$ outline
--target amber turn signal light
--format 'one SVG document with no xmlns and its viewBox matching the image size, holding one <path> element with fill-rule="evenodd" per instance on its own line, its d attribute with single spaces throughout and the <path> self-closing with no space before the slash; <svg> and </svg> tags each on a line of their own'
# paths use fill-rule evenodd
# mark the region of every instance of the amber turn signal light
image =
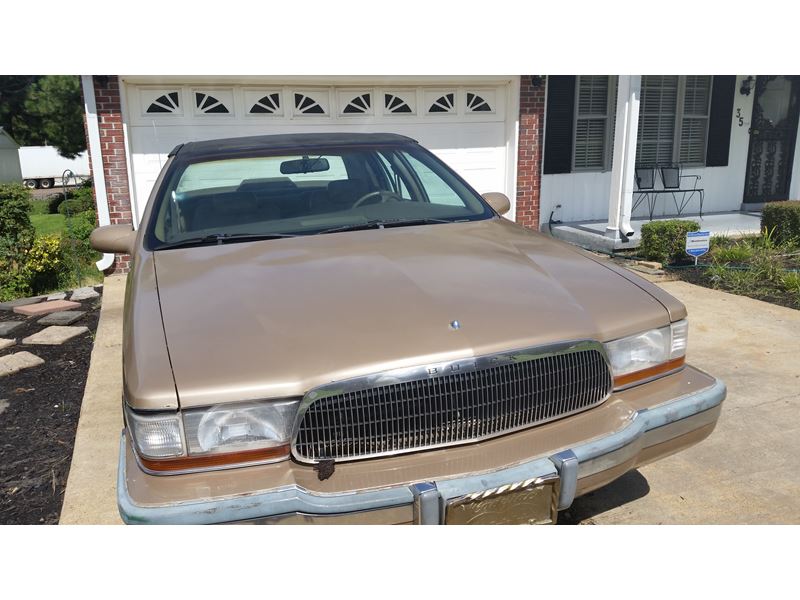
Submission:
<svg viewBox="0 0 800 600">
<path fill-rule="evenodd" d="M 162 473 L 184 471 L 191 471 L 251 464 L 275 460 L 288 457 L 289 453 L 289 445 L 283 445 L 269 448 L 255 449 L 243 451 L 194 456 L 172 458 L 155 460 L 146 458 L 140 456 L 139 459 L 143 467 L 150 471 Z"/>
<path fill-rule="evenodd" d="M 651 367 L 630 373 L 614 377 L 614 386 L 616 389 L 628 386 L 632 384 L 656 377 L 677 370 L 685 364 L 685 355 Z"/>
</svg>

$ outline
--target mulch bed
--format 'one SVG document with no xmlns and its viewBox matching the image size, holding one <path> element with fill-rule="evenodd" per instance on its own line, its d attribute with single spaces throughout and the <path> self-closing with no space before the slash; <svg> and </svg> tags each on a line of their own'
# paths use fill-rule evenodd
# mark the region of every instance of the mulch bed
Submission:
<svg viewBox="0 0 800 600">
<path fill-rule="evenodd" d="M 6 337 L 16 337 L 17 344 L 0 352 L 0 356 L 26 350 L 45 360 L 44 364 L 0 378 L 0 524 L 58 524 L 71 460 L 75 436 L 102 297 L 81 302 L 86 314 L 72 326 L 87 326 L 90 331 L 58 346 L 21 344 L 21 339 L 45 328 L 37 322 L 42 316 L 28 318 L 25 324 Z M 26 318 L 10 311 L 0 311 L 0 321 L 21 320 Z"/>
<path fill-rule="evenodd" d="M 683 281 L 709 288 L 745 296 L 770 303 L 794 309 L 800 309 L 800 301 L 797 296 L 771 283 L 766 281 L 756 289 L 748 290 L 738 290 L 728 289 L 713 280 L 707 268 L 667 268 L 667 272 L 676 276 Z"/>
</svg>

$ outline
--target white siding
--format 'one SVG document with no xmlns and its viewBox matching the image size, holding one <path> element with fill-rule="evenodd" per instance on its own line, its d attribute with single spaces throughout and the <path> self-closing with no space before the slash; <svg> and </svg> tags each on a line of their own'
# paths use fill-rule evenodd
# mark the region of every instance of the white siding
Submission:
<svg viewBox="0 0 800 600">
<path fill-rule="evenodd" d="M 752 111 L 754 94 L 743 96 L 739 93 L 742 80 L 747 76 L 738 76 L 736 82 L 728 165 L 724 167 L 685 168 L 684 175 L 696 174 L 702 177 L 698 186 L 705 190 L 704 212 L 717 212 L 739 210 L 743 197 L 749 139 L 749 130 Z M 565 221 L 607 220 L 611 178 L 610 172 L 592 172 L 549 175 L 542 175 L 540 224 L 547 224 L 552 209 L 560 203 L 562 208 L 555 212 L 553 219 Z M 800 198 L 800 142 L 794 165 L 791 196 Z M 669 215 L 675 212 L 671 196 L 661 194 L 654 215 Z M 643 202 L 634 213 L 634 217 L 647 217 L 647 208 Z M 685 210 L 692 212 L 697 212 L 697 201 L 693 200 Z M 739 126 L 737 110 L 741 112 L 743 123 Z"/>
</svg>

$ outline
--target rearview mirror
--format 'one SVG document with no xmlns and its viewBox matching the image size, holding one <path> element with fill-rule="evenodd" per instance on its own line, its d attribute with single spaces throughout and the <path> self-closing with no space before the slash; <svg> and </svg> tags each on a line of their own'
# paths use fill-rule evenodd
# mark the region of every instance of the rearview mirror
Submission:
<svg viewBox="0 0 800 600">
<path fill-rule="evenodd" d="M 493 209 L 500 215 L 506 214 L 511 209 L 510 201 L 505 194 L 497 192 L 489 192 L 482 196 Z"/>
<path fill-rule="evenodd" d="M 328 171 L 330 168 L 328 160 L 322 157 L 314 158 L 305 157 L 301 159 L 285 161 L 281 163 L 280 168 L 281 174 L 301 174 Z"/>
<path fill-rule="evenodd" d="M 131 254 L 133 251 L 136 233 L 129 224 L 122 224 L 118 225 L 109 225 L 96 228 L 90 235 L 89 241 L 92 248 L 104 253 L 110 253 Z"/>
</svg>

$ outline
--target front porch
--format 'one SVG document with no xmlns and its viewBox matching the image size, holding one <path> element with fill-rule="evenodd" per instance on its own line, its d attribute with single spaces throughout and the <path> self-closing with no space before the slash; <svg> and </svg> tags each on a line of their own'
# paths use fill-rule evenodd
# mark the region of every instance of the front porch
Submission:
<svg viewBox="0 0 800 600">
<path fill-rule="evenodd" d="M 546 222 L 541 228 L 544 233 L 549 232 L 555 237 L 590 250 L 609 251 L 627 250 L 637 248 L 641 242 L 641 227 L 650 221 L 646 218 L 633 218 L 630 222 L 634 234 L 624 242 L 619 235 L 615 238 L 607 237 L 608 220 L 579 221 L 554 224 L 550 227 Z M 673 219 L 683 219 L 697 221 L 703 230 L 709 230 L 713 236 L 739 237 L 746 235 L 759 234 L 761 213 L 752 212 L 728 211 L 706 214 L 701 217 L 696 213 L 677 216 L 654 217 L 653 221 Z"/>
</svg>

